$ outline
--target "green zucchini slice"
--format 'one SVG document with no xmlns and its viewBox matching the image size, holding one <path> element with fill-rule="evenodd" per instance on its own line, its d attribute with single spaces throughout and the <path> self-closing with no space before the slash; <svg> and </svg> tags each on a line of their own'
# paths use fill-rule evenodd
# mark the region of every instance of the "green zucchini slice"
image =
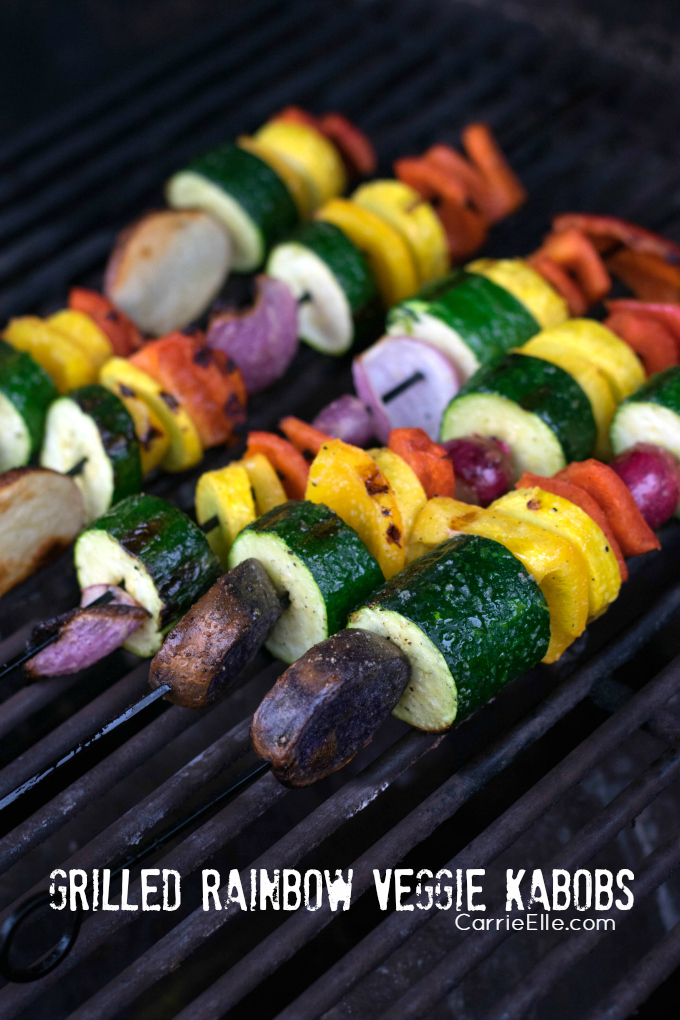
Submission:
<svg viewBox="0 0 680 1020">
<path fill-rule="evenodd" d="M 96 584 L 119 585 L 150 613 L 150 618 L 129 637 L 123 647 L 141 656 L 154 656 L 159 649 L 166 632 L 213 584 L 221 572 L 219 564 L 199 527 L 177 508 L 160 498 L 145 493 L 127 497 L 93 523 L 79 536 L 75 548 L 75 566 L 81 590 Z"/>
<path fill-rule="evenodd" d="M 653 376 L 634 393 L 620 404 L 613 419 L 611 429 L 611 441 L 615 455 L 640 442 L 652 443 L 665 449 L 680 460 L 680 366 L 673 366 Z"/>
<path fill-rule="evenodd" d="M 109 390 L 95 383 L 72 391 L 52 404 L 47 416 L 44 445 L 41 456 L 41 466 L 65 473 L 83 461 L 82 469 L 74 476 L 83 496 L 86 519 L 89 523 L 122 499 L 142 490 L 141 455 L 132 417 L 120 399 Z"/>
<path fill-rule="evenodd" d="M 527 355 L 509 354 L 495 364 L 482 369 L 462 387 L 444 412 L 440 434 L 443 441 L 476 433 L 480 435 L 504 440 L 511 448 L 516 478 L 526 471 L 550 477 L 569 462 L 587 459 L 591 455 L 596 439 L 596 426 L 590 403 L 584 391 L 570 375 L 556 365 Z"/>
<path fill-rule="evenodd" d="M 43 440 L 46 414 L 49 406 L 58 394 L 55 386 L 48 374 L 40 367 L 28 353 L 20 351 L 0 339 L 0 472 L 23 466 L 40 450 Z"/>
<path fill-rule="evenodd" d="M 215 217 L 227 229 L 233 244 L 233 270 L 244 272 L 253 271 L 261 265 L 269 248 L 295 228 L 299 221 L 297 209 L 285 185 L 272 168 L 252 153 L 232 144 L 226 144 L 211 151 L 171 177 L 166 186 L 166 195 L 169 205 L 174 208 L 199 208 Z"/>
<path fill-rule="evenodd" d="M 377 296 L 377 288 L 373 274 L 364 256 L 336 225 L 319 221 L 304 225 L 289 239 L 275 247 L 268 260 L 266 272 L 286 283 L 299 303 L 298 312 L 298 336 L 311 346 L 325 354 L 342 355 L 352 346 L 356 332 L 356 319 Z"/>
<path fill-rule="evenodd" d="M 355 532 L 325 505 L 301 501 L 289 501 L 267 513 L 241 531 L 232 545 L 228 563 L 230 570 L 247 558 L 257 559 L 265 568 L 278 594 L 288 593 L 290 601 L 265 646 L 272 654 L 289 663 L 295 661 L 311 647 L 342 628 L 350 611 L 382 583 L 382 573 L 377 562 Z"/>
<path fill-rule="evenodd" d="M 454 365 L 462 381 L 468 380 L 481 366 L 485 366 L 512 349 L 520 346 L 540 331 L 540 325 L 526 306 L 504 288 L 482 275 L 457 269 L 441 280 L 422 288 L 415 296 L 394 307 L 388 315 L 387 330 L 389 334 L 422 339 L 441 349 Z"/>
<path fill-rule="evenodd" d="M 522 564 L 500 544 L 479 536 L 460 535 L 450 539 L 411 564 L 384 584 L 365 605 L 351 615 L 349 626 L 363 629 L 390 639 L 406 654 L 411 666 L 411 680 L 393 714 L 421 730 L 444 730 L 493 697 L 508 682 L 540 661 L 547 649 L 550 635 L 549 609 L 541 590 Z"/>
</svg>

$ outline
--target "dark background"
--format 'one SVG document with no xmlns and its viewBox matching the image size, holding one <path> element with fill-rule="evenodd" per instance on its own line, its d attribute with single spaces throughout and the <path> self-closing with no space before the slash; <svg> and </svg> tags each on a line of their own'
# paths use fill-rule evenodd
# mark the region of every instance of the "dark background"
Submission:
<svg viewBox="0 0 680 1020">
<path fill-rule="evenodd" d="M 6 135 L 29 122 L 42 118 L 60 105 L 82 95 L 152 55 L 185 41 L 188 36 L 204 31 L 248 0 L 0 0 L 0 132 Z M 515 0 L 447 0 L 452 4 L 465 3 L 480 8 L 498 9 L 513 18 L 529 20 L 549 33 L 572 35 L 596 51 L 603 45 L 615 49 L 622 58 L 668 68 L 680 68 L 680 5 L 666 0 Z"/>
</svg>

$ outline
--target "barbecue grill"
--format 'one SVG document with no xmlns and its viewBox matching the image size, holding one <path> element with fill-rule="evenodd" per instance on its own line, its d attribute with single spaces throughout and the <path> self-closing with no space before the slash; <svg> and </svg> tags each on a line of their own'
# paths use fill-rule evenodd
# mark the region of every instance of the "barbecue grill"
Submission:
<svg viewBox="0 0 680 1020">
<path fill-rule="evenodd" d="M 663 552 L 637 558 L 618 602 L 556 666 L 537 668 L 507 687 L 493 702 L 445 735 L 419 733 L 392 719 L 347 768 L 309 789 L 288 791 L 267 774 L 145 863 L 182 873 L 182 906 L 174 913 L 98 912 L 86 917 L 74 949 L 56 970 L 33 984 L 7 984 L 0 992 L 2 1018 L 206 1018 L 476 1017 L 624 1018 L 646 1000 L 680 963 L 680 891 L 671 878 L 680 861 L 678 814 L 680 654 L 680 528 L 670 523 L 661 532 Z M 364 2 L 259 0 L 239 8 L 203 35 L 86 97 L 0 146 L 0 316 L 54 310 L 70 284 L 97 285 L 116 232 L 136 215 L 162 203 L 162 181 L 195 154 L 254 126 L 287 103 L 347 113 L 372 137 L 386 175 L 393 159 L 440 141 L 456 143 L 461 125 L 479 118 L 489 123 L 531 195 L 528 206 L 495 229 L 486 253 L 505 256 L 536 248 L 554 211 L 589 210 L 626 217 L 680 240 L 680 101 L 668 81 L 582 47 L 572 38 L 546 36 L 526 22 L 510 22 L 480 4 L 369 0 Z M 211 710 L 193 711 L 158 702 L 80 758 L 51 787 L 6 813 L 0 851 L 3 918 L 30 890 L 43 890 L 53 868 L 109 868 L 254 763 L 249 746 L 249 716 L 283 667 L 261 653 L 246 684 Z M 617 931 L 518 934 L 502 927 L 466 936 L 455 929 L 453 911 L 380 912 L 372 888 L 374 868 L 483 868 L 504 878 L 504 868 L 629 868 L 635 872 L 635 908 L 617 916 Z M 121 650 L 85 673 L 24 687 L 14 678 L 0 714 L 0 798 L 145 692 L 148 666 Z M 202 867 L 240 870 L 248 890 L 250 868 L 354 869 L 352 910 L 243 913 L 237 905 L 204 914 L 197 877 Z M 309 418 L 350 385 L 349 359 L 334 361 L 304 348 L 283 380 L 250 402 L 249 427 L 271 429 L 284 412 Z M 19 652 L 33 623 L 75 605 L 78 591 L 69 553 L 2 599 L 0 662 Z M 19 964 L 59 937 L 61 918 L 43 915 L 15 946 Z M 198 472 L 152 481 L 151 490 L 190 511 Z M 224 464 L 226 454 L 212 450 L 199 470 Z M 128 899 L 139 899 L 139 879 L 134 873 Z M 491 894 L 489 916 L 505 905 Z M 645 1015 L 662 1016 L 659 998 Z"/>
</svg>

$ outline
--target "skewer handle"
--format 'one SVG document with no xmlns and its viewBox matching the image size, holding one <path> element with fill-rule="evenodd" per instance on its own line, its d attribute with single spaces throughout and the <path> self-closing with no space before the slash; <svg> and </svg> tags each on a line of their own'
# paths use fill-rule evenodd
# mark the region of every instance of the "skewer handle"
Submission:
<svg viewBox="0 0 680 1020">
<path fill-rule="evenodd" d="M 20 927 L 27 918 L 40 909 L 48 907 L 51 901 L 51 894 L 47 891 L 34 894 L 23 901 L 5 921 L 0 932 L 0 973 L 6 980 L 18 983 L 28 983 L 38 980 L 56 968 L 71 950 L 78 936 L 82 920 L 83 910 L 79 902 L 76 911 L 68 911 L 69 927 L 56 944 L 36 961 L 23 968 L 14 967 L 11 961 L 12 944 Z M 268 772 L 271 767 L 270 761 L 261 761 L 258 765 L 240 777 L 224 790 L 173 825 L 169 826 L 135 853 L 126 858 L 111 871 L 112 880 L 125 869 L 132 868 L 241 790 Z"/>
</svg>

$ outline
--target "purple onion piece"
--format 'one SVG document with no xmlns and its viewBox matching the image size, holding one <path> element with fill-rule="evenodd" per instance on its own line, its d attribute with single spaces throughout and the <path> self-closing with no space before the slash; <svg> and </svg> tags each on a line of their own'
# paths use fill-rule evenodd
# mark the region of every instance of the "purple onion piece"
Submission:
<svg viewBox="0 0 680 1020">
<path fill-rule="evenodd" d="M 314 427 L 327 434 L 350 444 L 361 447 L 366 446 L 375 434 L 375 424 L 372 415 L 359 398 L 351 394 L 346 394 L 326 405 L 311 423 Z"/>
<path fill-rule="evenodd" d="M 444 409 L 459 389 L 459 381 L 455 370 L 447 358 L 434 347 L 413 338 L 388 336 L 380 340 L 353 360 L 353 377 L 358 396 L 373 412 L 376 437 L 386 445 L 391 429 L 406 427 L 420 427 L 435 441 L 438 437 L 440 424 Z"/>
<path fill-rule="evenodd" d="M 243 310 L 219 312 L 211 320 L 206 340 L 208 346 L 223 351 L 241 370 L 247 390 L 251 394 L 264 389 L 285 373 L 298 348 L 297 322 L 297 304 L 288 286 L 280 280 L 261 274 L 255 278 L 256 296 L 253 306 Z"/>
<path fill-rule="evenodd" d="M 55 676 L 76 673 L 92 665 L 109 654 L 125 642 L 130 635 L 149 618 L 149 614 L 140 605 L 116 604 L 81 607 L 36 627 L 31 636 L 30 642 L 34 647 L 53 635 L 58 634 L 56 641 L 38 653 L 26 663 L 24 670 L 29 677 Z"/>
<path fill-rule="evenodd" d="M 638 443 L 613 459 L 609 465 L 622 479 L 630 491 L 644 519 L 653 530 L 671 518 L 677 509 L 680 498 L 680 465 L 677 459 L 668 451 L 658 446 L 647 443 Z"/>
<path fill-rule="evenodd" d="M 442 443 L 453 463 L 456 482 L 456 498 L 464 502 L 485 507 L 511 489 L 513 474 L 510 448 L 502 441 L 474 434 Z"/>
</svg>

